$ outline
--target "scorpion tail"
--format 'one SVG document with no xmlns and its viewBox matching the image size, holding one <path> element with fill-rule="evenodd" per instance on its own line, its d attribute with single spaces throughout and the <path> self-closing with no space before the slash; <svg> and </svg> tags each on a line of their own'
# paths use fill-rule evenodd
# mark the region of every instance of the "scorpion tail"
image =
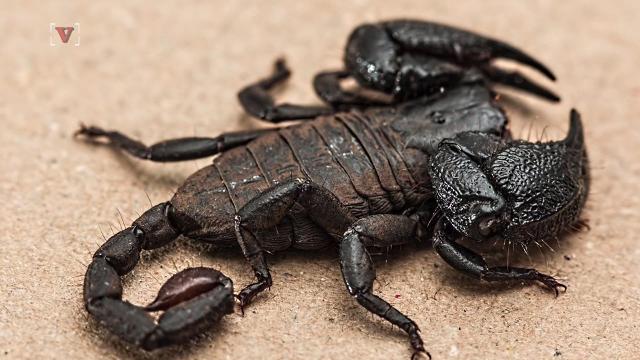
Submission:
<svg viewBox="0 0 640 360">
<path fill-rule="evenodd" d="M 142 249 L 154 249 L 165 245 L 176 239 L 179 233 L 171 223 L 170 216 L 173 208 L 169 202 L 154 206 L 147 211 L 128 228 L 121 231 L 113 236 L 99 248 L 87 270 L 84 283 L 84 301 L 87 311 L 104 326 L 123 340 L 148 350 L 183 342 L 201 333 L 209 328 L 225 315 L 233 312 L 234 302 L 232 281 L 217 270 L 202 267 L 186 269 L 170 278 L 162 287 L 155 301 L 146 307 L 136 306 L 122 299 L 122 285 L 120 277 L 131 271 L 137 263 Z M 156 321 L 146 312 L 166 310 Z"/>
</svg>

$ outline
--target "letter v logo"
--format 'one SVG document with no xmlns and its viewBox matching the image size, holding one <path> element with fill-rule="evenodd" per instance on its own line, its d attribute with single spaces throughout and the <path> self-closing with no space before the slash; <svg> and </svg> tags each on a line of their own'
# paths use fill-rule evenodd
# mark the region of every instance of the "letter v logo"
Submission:
<svg viewBox="0 0 640 360">
<path fill-rule="evenodd" d="M 70 36 L 74 29 L 74 27 L 55 27 L 55 28 L 59 35 L 62 42 L 66 44 L 69 40 Z"/>
<path fill-rule="evenodd" d="M 72 42 L 74 46 L 80 46 L 80 23 L 78 22 L 74 23 L 73 26 L 56 26 L 56 23 L 51 22 L 49 28 L 49 42 L 50 46 L 54 47 L 57 45 L 71 45 Z M 70 42 L 72 34 L 74 39 Z M 58 36 L 60 40 L 55 40 Z"/>
</svg>

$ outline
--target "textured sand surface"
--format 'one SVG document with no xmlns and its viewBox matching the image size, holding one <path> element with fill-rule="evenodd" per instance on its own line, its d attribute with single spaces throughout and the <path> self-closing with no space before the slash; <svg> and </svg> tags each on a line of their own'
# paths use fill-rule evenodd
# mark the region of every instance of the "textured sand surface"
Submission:
<svg viewBox="0 0 640 360">
<path fill-rule="evenodd" d="M 123 358 L 156 359 L 302 359 L 404 359 L 411 355 L 405 334 L 364 311 L 348 296 L 341 279 L 335 252 L 280 254 L 270 259 L 275 285 L 248 309 L 246 316 L 231 315 L 199 342 L 149 354 L 128 347 L 109 335 L 87 317 L 81 302 L 82 278 L 92 253 L 103 241 L 100 230 L 108 236 L 121 227 L 119 211 L 127 224 L 149 207 L 147 194 L 154 203 L 166 200 L 184 178 L 211 159 L 169 165 L 145 163 L 70 138 L 80 121 L 120 130 L 148 142 L 179 136 L 212 135 L 225 131 L 264 126 L 242 114 L 234 93 L 245 84 L 268 72 L 274 57 L 285 55 L 295 74 L 278 97 L 293 102 L 316 103 L 309 83 L 317 70 L 341 67 L 342 50 L 349 31 L 360 22 L 397 17 L 431 19 L 472 29 L 513 43 L 549 64 L 560 80 L 551 87 L 564 97 L 562 103 L 554 106 L 526 96 L 507 97 L 505 102 L 516 135 L 541 137 L 560 138 L 566 129 L 569 108 L 576 106 L 583 114 L 592 164 L 593 188 L 585 215 L 592 230 L 570 236 L 543 255 L 519 258 L 520 263 L 559 276 L 570 288 L 557 299 L 537 286 L 490 286 L 472 281 L 448 268 L 432 251 L 410 247 L 378 257 L 377 291 L 420 324 L 425 342 L 435 359 L 473 359 L 524 358 L 529 359 L 638 358 L 640 310 L 640 248 L 638 244 L 640 199 L 640 102 L 639 2 L 517 1 L 316 1 L 47 2 L 4 0 L 0 17 L 0 194 L 0 358 L 113 359 Z M 202 264 L 218 268 L 232 278 L 238 288 L 253 280 L 249 267 L 237 253 L 214 252 L 182 239 L 164 251 L 148 254 L 125 282 L 125 298 L 140 304 L 150 301 L 159 287 L 177 269 Z M 80 21 L 81 46 L 49 46 L 49 22 L 65 25 Z"/>
</svg>

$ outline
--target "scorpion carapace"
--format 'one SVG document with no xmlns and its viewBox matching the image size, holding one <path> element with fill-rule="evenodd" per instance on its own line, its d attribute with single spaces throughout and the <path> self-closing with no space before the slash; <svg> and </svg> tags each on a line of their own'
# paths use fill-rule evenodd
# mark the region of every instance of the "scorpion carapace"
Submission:
<svg viewBox="0 0 640 360">
<path fill-rule="evenodd" d="M 506 127 L 507 119 L 489 86 L 493 82 L 511 85 L 552 100 L 556 98 L 516 73 L 508 74 L 488 64 L 493 57 L 500 56 L 521 61 L 554 78 L 550 71 L 539 62 L 507 44 L 439 24 L 401 20 L 361 26 L 351 35 L 346 52 L 346 70 L 332 75 L 320 74 L 315 82 L 328 106 L 277 105 L 267 91 L 290 75 L 283 61 L 277 61 L 274 74 L 243 89 L 238 95 L 246 112 L 273 122 L 288 119 L 314 119 L 286 127 L 228 133 L 212 138 L 190 138 L 174 139 L 147 146 L 119 132 L 84 126 L 77 133 L 92 139 L 102 139 L 136 157 L 157 161 L 189 160 L 221 153 L 212 164 L 192 174 L 169 201 L 152 207 L 128 228 L 112 236 L 94 255 L 85 277 L 84 296 L 87 311 L 122 339 L 148 350 L 184 341 L 201 333 L 233 309 L 235 295 L 242 309 L 257 295 L 273 284 L 265 254 L 292 248 L 314 250 L 337 242 L 344 283 L 360 305 L 406 331 L 415 354 L 427 354 L 416 323 L 373 292 L 375 272 L 369 249 L 427 241 L 450 266 L 475 278 L 490 281 L 536 281 L 556 293 L 567 288 L 552 277 L 532 269 L 513 267 L 490 267 L 481 256 L 460 244 L 457 239 L 499 240 L 524 246 L 553 238 L 577 223 L 590 187 L 582 124 L 578 113 L 572 110 L 569 133 L 564 140 L 540 143 L 512 139 Z M 250 264 L 257 279 L 234 295 L 231 280 L 216 270 L 201 268 L 184 270 L 167 281 L 152 304 L 142 307 L 123 301 L 120 277 L 134 269 L 142 250 L 161 248 L 181 235 L 210 243 L 238 247 Z M 349 74 L 363 86 L 390 94 L 391 100 L 382 102 L 340 89 L 338 81 Z M 147 312 L 166 311 L 155 321 Z"/>
</svg>

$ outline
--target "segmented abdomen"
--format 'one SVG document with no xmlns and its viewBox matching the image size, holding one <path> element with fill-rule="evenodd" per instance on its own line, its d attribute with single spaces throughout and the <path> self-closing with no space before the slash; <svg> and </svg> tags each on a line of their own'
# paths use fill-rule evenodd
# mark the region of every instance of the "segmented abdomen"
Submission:
<svg viewBox="0 0 640 360">
<path fill-rule="evenodd" d="M 200 238 L 221 236 L 221 228 L 228 235 L 234 214 L 248 202 L 272 186 L 296 178 L 308 178 L 328 189 L 359 218 L 370 214 L 399 212 L 408 207 L 415 205 L 416 196 L 409 194 L 415 183 L 405 165 L 402 157 L 376 126 L 375 121 L 359 113 L 345 113 L 323 118 L 278 130 L 257 139 L 245 146 L 227 151 L 214 160 L 214 165 L 199 171 L 186 181 L 173 200 L 175 207 L 189 207 L 190 217 L 196 217 L 201 226 L 197 233 Z M 280 250 L 290 246 L 313 249 L 326 244 L 327 235 L 306 217 L 303 209 L 295 208 L 290 212 L 290 216 L 274 230 L 260 234 L 269 244 L 270 250 Z M 191 207 L 188 202 L 198 203 L 200 207 L 216 207 L 217 215 L 207 211 L 216 220 L 193 213 L 198 207 Z M 181 201 L 180 192 L 192 193 L 189 200 Z"/>
</svg>

